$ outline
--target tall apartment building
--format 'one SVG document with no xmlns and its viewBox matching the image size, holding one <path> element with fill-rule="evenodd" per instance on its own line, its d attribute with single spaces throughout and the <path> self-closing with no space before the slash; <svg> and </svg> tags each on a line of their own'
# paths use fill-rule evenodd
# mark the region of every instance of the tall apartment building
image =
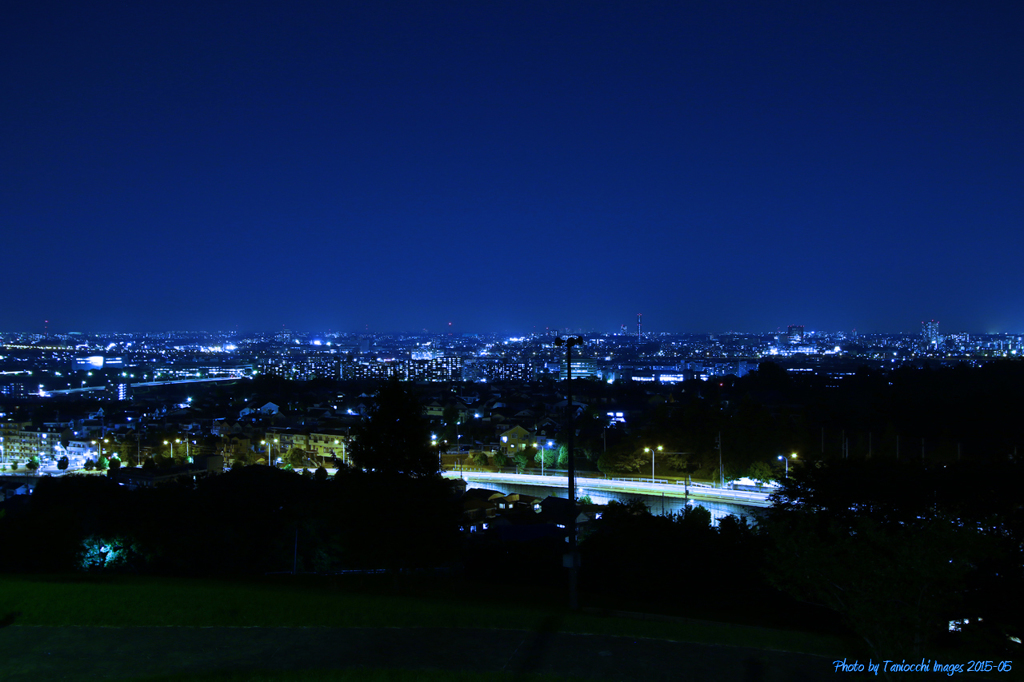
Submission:
<svg viewBox="0 0 1024 682">
<path fill-rule="evenodd" d="M 926 322 L 922 322 L 922 336 L 925 345 L 934 348 L 942 341 L 939 333 L 939 321 L 931 320 Z"/>
<path fill-rule="evenodd" d="M 446 382 L 462 380 L 462 357 L 436 357 L 431 359 L 423 360 L 402 359 L 396 360 L 376 360 L 365 363 L 354 361 L 344 361 L 341 366 L 341 375 L 343 380 L 385 379 L 396 377 L 402 381 Z"/>
</svg>

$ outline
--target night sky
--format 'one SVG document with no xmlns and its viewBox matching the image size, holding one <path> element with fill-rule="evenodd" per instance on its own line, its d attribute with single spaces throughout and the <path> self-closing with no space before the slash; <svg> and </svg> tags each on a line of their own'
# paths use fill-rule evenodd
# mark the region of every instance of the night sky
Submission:
<svg viewBox="0 0 1024 682">
<path fill-rule="evenodd" d="M 1024 1 L 672 2 L 255 2 L 48 2 L 27 0 L 0 5 L 0 221 L 4 248 L 0 331 L 54 331 L 248 330 L 530 332 L 550 328 L 614 332 L 643 312 L 645 331 L 772 331 L 793 323 L 820 330 L 918 331 L 922 319 L 938 319 L 943 332 L 1024 332 Z"/>
</svg>

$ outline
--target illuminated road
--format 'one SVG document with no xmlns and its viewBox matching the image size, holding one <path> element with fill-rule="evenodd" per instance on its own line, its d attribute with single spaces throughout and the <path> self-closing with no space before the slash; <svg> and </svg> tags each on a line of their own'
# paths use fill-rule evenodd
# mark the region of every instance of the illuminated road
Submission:
<svg viewBox="0 0 1024 682">
<path fill-rule="evenodd" d="M 578 489 L 598 492 L 670 497 L 697 501 L 720 502 L 750 507 L 765 508 L 772 506 L 768 500 L 769 493 L 734 490 L 718 488 L 705 484 L 687 484 L 658 479 L 650 480 L 616 479 L 577 477 L 576 484 Z M 471 484 L 512 484 L 549 487 L 553 489 L 566 490 L 568 483 L 566 476 L 558 476 L 530 474 L 518 474 L 476 471 L 446 471 L 443 475 L 448 478 L 462 478 Z"/>
<path fill-rule="evenodd" d="M 162 381 L 142 382 L 130 383 L 131 388 L 175 385 L 231 381 L 246 380 L 250 377 L 242 376 L 230 376 L 228 377 L 196 378 Z M 103 391 L 109 390 L 107 385 L 101 386 L 90 386 L 68 389 L 61 389 L 45 391 L 47 396 Z"/>
</svg>

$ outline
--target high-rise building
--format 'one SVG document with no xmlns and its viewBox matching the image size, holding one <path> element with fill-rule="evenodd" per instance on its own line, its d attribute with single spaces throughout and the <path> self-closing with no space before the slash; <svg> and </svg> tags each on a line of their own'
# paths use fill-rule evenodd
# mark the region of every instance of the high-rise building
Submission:
<svg viewBox="0 0 1024 682">
<path fill-rule="evenodd" d="M 932 347 L 937 347 L 941 340 L 939 332 L 939 322 L 934 320 L 922 322 L 922 335 L 925 345 Z"/>
<path fill-rule="evenodd" d="M 796 325 L 789 325 L 787 329 L 787 341 L 789 345 L 798 345 L 804 343 L 805 330 L 804 326 Z"/>
</svg>

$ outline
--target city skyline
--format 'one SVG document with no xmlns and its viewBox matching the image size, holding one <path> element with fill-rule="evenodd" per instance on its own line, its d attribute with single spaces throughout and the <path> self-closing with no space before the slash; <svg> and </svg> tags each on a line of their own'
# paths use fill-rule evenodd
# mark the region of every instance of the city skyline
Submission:
<svg viewBox="0 0 1024 682">
<path fill-rule="evenodd" d="M 607 336 L 640 337 L 702 335 L 748 335 L 755 336 L 786 335 L 789 328 L 798 327 L 803 330 L 805 325 L 780 325 L 772 329 L 745 329 L 739 328 L 708 330 L 682 329 L 643 329 L 641 333 L 624 325 L 618 329 L 566 328 L 545 328 L 528 331 L 504 330 L 495 331 L 436 329 L 387 329 L 377 330 L 302 328 L 257 329 L 201 328 L 163 329 L 57 329 L 50 325 L 48 320 L 42 320 L 37 330 L 17 329 L 1 329 L 0 335 L 22 335 L 44 337 L 64 337 L 77 334 L 101 337 L 108 335 L 137 335 L 142 336 L 204 334 L 235 336 L 255 335 L 260 336 L 272 336 L 284 333 L 312 338 L 328 338 L 332 336 L 385 336 L 394 335 L 417 336 L 475 336 L 506 337 L 511 336 L 534 337 L 580 334 Z M 812 339 L 816 336 L 848 335 L 852 338 L 859 336 L 919 336 L 933 338 L 953 334 L 970 334 L 986 336 L 1014 336 L 1023 333 L 1014 331 L 990 332 L 966 329 L 950 329 L 935 327 L 935 331 L 926 331 L 923 326 L 911 331 L 902 331 L 806 328 L 805 335 Z M 930 324 L 940 324 L 933 319 Z"/>
<path fill-rule="evenodd" d="M 9 298 L 0 317 L 4 331 L 105 331 L 330 329 L 357 332 L 535 333 L 548 328 L 612 332 L 644 315 L 644 329 L 677 333 L 809 329 L 918 334 L 922 320 L 939 319 L 945 332 L 1024 333 L 1018 261 L 1024 250 L 1024 92 L 1024 4 L 999 2 L 731 3 L 328 3 L 42 3 L 0 9 L 0 53 L 6 65 L 0 115 L 8 133 L 0 157 L 0 219 L 7 247 L 0 285 Z"/>
</svg>

